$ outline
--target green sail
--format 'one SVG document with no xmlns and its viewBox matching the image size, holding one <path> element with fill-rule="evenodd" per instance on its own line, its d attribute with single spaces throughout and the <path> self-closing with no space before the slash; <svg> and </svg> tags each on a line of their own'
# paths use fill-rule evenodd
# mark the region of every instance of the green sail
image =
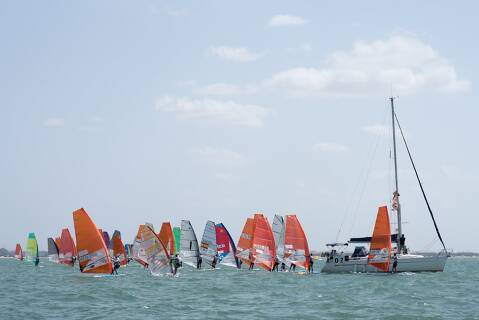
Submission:
<svg viewBox="0 0 479 320">
<path fill-rule="evenodd" d="M 28 261 L 32 261 L 36 267 L 39 263 L 39 257 L 38 244 L 34 233 L 29 233 L 27 241 L 26 250 L 26 257 Z"/>
<path fill-rule="evenodd" d="M 179 252 L 180 239 L 181 233 L 181 228 L 179 227 L 174 227 L 173 230 L 174 237 L 175 249 L 175 254 L 178 254 Z"/>
</svg>

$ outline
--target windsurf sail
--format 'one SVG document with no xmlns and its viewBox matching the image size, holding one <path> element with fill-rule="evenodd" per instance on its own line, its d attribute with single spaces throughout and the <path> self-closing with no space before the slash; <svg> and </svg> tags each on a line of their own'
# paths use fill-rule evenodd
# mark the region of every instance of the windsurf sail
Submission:
<svg viewBox="0 0 479 320">
<path fill-rule="evenodd" d="M 39 263 L 39 253 L 37 240 L 34 233 L 29 233 L 27 241 L 26 252 L 26 260 L 33 262 L 36 267 Z"/>
<path fill-rule="evenodd" d="M 82 208 L 73 212 L 73 216 L 76 239 L 80 271 L 84 273 L 101 273 L 112 274 L 112 263 L 106 245 L 100 232 L 85 210 Z"/>
<path fill-rule="evenodd" d="M 23 253 L 21 245 L 17 243 L 16 245 L 15 254 L 15 258 L 22 261 L 23 259 Z"/>
<path fill-rule="evenodd" d="M 368 264 L 384 272 L 388 272 L 389 268 L 390 261 L 392 248 L 391 239 L 390 223 L 388 211 L 387 206 L 379 207 L 372 237 L 370 247 L 368 258 Z"/>
<path fill-rule="evenodd" d="M 267 218 L 262 214 L 258 213 L 254 215 L 255 225 L 253 237 L 253 250 L 254 264 L 270 272 L 273 269 L 276 256 L 276 247 L 272 230 Z"/>
<path fill-rule="evenodd" d="M 204 262 L 211 266 L 213 261 L 217 257 L 217 253 L 216 234 L 215 223 L 211 221 L 207 221 L 204 231 L 199 250 L 201 256 Z"/>
<path fill-rule="evenodd" d="M 177 254 L 179 254 L 180 248 L 181 230 L 181 228 L 179 227 L 175 227 L 173 228 L 174 242 L 175 246 L 174 244 L 175 249 L 174 253 Z"/>
<path fill-rule="evenodd" d="M 237 252 L 236 256 L 244 263 L 245 263 L 249 266 L 250 264 L 254 262 L 253 255 L 253 238 L 255 227 L 255 220 L 252 218 L 248 218 L 243 228 L 237 247 Z"/>
<path fill-rule="evenodd" d="M 146 256 L 149 269 L 152 275 L 160 275 L 165 274 L 171 271 L 169 263 L 170 261 L 170 257 L 164 245 L 156 233 L 149 227 L 143 227 L 141 235 L 142 238 L 141 247 L 144 251 Z"/>
<path fill-rule="evenodd" d="M 228 266 L 239 268 L 239 260 L 236 256 L 236 248 L 231 236 L 225 226 L 221 223 L 215 226 L 216 230 L 216 234 L 217 250 L 219 259 L 219 263 Z"/>
<path fill-rule="evenodd" d="M 52 239 L 51 237 L 47 239 L 48 249 L 48 257 L 49 261 L 57 263 L 59 263 L 59 250 L 53 238 Z"/>
<path fill-rule="evenodd" d="M 145 267 L 149 266 L 148 265 L 147 259 L 146 255 L 142 246 L 142 235 L 143 229 L 147 227 L 144 225 L 139 225 L 138 231 L 131 248 L 130 254 L 134 260 Z"/>
<path fill-rule="evenodd" d="M 72 237 L 68 228 L 66 228 L 62 229 L 60 240 L 61 238 L 61 245 L 60 250 L 61 248 L 62 257 L 60 260 L 61 263 L 69 265 L 74 265 L 74 262 L 76 258 L 77 253 L 76 252 L 76 247 Z"/>
<path fill-rule="evenodd" d="M 309 269 L 310 257 L 310 253 L 309 249 L 308 242 L 303 229 L 296 215 L 286 215 L 285 233 L 284 242 L 284 256 L 285 260 L 288 265 L 294 264 L 298 267 L 301 267 L 305 269 Z"/>
<path fill-rule="evenodd" d="M 193 228 L 189 220 L 182 220 L 181 223 L 180 249 L 179 256 L 182 262 L 194 268 L 197 268 L 199 255 L 199 250 L 197 238 Z"/>
<path fill-rule="evenodd" d="M 273 221 L 272 229 L 275 241 L 276 247 L 276 253 L 278 260 L 282 262 L 286 262 L 284 258 L 284 251 L 285 229 L 285 225 L 283 217 L 279 215 L 275 215 Z"/>
<path fill-rule="evenodd" d="M 106 246 L 108 250 L 112 249 L 112 245 L 110 240 L 109 233 L 106 231 L 102 231 L 102 236 Z"/>
<path fill-rule="evenodd" d="M 175 250 L 175 246 L 173 233 L 172 228 L 170 222 L 164 222 L 162 225 L 159 233 L 158 236 L 162 242 L 165 246 L 169 254 L 169 255 L 173 255 Z"/>
<path fill-rule="evenodd" d="M 119 231 L 115 231 L 112 237 L 113 249 L 113 256 L 118 257 L 122 266 L 126 265 L 128 261 L 128 259 L 127 255 L 125 251 L 125 247 L 121 239 L 121 235 Z"/>
</svg>

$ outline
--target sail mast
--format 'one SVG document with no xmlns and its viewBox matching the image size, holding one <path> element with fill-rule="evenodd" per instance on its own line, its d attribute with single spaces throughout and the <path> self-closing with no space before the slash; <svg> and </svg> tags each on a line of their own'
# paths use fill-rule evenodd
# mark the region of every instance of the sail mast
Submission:
<svg viewBox="0 0 479 320">
<path fill-rule="evenodd" d="M 395 128 L 395 120 L 394 101 L 394 97 L 391 96 L 390 99 L 391 104 L 392 120 L 392 126 L 393 148 L 394 161 L 395 177 L 395 191 L 394 193 L 396 197 L 397 201 L 397 210 L 396 208 L 397 214 L 398 231 L 397 240 L 397 252 L 400 253 L 402 252 L 402 246 L 401 241 L 402 237 L 402 233 L 401 210 L 401 206 L 399 202 L 398 176 L 397 161 L 396 141 Z"/>
</svg>

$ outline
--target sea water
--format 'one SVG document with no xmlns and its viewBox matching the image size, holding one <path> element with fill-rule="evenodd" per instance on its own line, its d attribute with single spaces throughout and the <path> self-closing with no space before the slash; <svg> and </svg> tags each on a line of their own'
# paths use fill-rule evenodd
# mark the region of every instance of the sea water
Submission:
<svg viewBox="0 0 479 320">
<path fill-rule="evenodd" d="M 410 319 L 479 319 L 479 258 L 451 258 L 447 263 L 445 271 L 440 273 L 362 274 L 302 274 L 239 270 L 223 266 L 218 270 L 193 270 L 186 267 L 181 269 L 177 276 L 154 277 L 135 262 L 120 270 L 120 276 L 96 276 L 79 273 L 78 269 L 52 263 L 42 259 L 39 267 L 13 259 L 0 259 L 0 319 L 206 319 Z"/>
</svg>

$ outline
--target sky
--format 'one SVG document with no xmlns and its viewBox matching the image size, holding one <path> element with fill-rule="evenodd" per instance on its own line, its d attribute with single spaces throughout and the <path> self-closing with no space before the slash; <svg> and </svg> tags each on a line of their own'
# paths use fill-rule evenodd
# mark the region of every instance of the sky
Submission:
<svg viewBox="0 0 479 320">
<path fill-rule="evenodd" d="M 479 152 L 477 138 L 479 64 L 477 6 L 475 2 L 425 1 L 346 1 L 342 2 L 290 1 L 82 1 L 77 3 L 46 1 L 3 1 L 0 6 L 0 247 L 13 248 L 17 242 L 25 244 L 28 232 L 35 232 L 41 249 L 47 249 L 47 237 L 58 236 L 64 226 L 73 231 L 72 211 L 84 207 L 100 229 L 121 231 L 125 242 L 132 240 L 140 223 L 152 222 L 158 230 L 163 220 L 179 226 L 181 219 L 190 219 L 199 238 L 207 220 L 224 223 L 236 241 L 248 216 L 261 211 L 272 221 L 274 214 L 298 214 L 312 249 L 325 250 L 325 244 L 371 234 L 378 206 L 390 205 L 393 189 L 389 96 L 394 95 L 397 115 L 404 130 L 446 246 L 455 251 L 477 251 L 479 216 L 477 210 Z M 407 245 L 413 250 L 437 250 L 441 248 L 402 142 L 398 144 L 399 187 Z"/>
</svg>

